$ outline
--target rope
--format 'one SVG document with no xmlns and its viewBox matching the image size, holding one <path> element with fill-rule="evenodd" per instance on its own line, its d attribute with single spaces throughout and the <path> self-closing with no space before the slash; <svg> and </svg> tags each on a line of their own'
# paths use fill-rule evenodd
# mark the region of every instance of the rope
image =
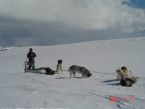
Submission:
<svg viewBox="0 0 145 109">
<path fill-rule="evenodd" d="M 94 71 L 90 71 L 93 73 L 97 73 L 105 75 L 117 74 L 115 73 L 105 73 Z"/>
<path fill-rule="evenodd" d="M 62 70 L 65 71 L 69 71 L 67 70 Z"/>
<path fill-rule="evenodd" d="M 115 73 L 104 73 L 95 71 L 91 71 L 89 72 L 95 73 L 104 74 L 102 75 L 106 75 L 117 74 Z M 62 70 L 65 71 L 69 71 L 67 70 Z"/>
</svg>

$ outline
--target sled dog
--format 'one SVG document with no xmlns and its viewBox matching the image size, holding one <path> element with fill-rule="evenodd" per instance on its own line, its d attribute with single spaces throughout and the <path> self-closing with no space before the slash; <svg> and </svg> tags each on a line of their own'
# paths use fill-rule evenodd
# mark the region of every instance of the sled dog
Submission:
<svg viewBox="0 0 145 109">
<path fill-rule="evenodd" d="M 123 78 L 128 78 L 129 76 L 129 72 L 127 68 L 128 67 L 123 66 L 123 67 L 117 69 L 116 72 L 118 73 L 116 81 L 117 80 L 121 80 Z"/>
<path fill-rule="evenodd" d="M 92 75 L 89 70 L 84 67 L 82 67 L 75 65 L 73 65 L 69 67 L 68 72 L 70 73 L 70 77 L 72 77 L 72 74 L 74 78 L 76 74 L 77 73 L 82 74 L 82 77 L 91 77 Z"/>
<path fill-rule="evenodd" d="M 62 64 L 62 60 L 58 60 L 58 62 L 56 67 L 56 71 L 59 75 L 61 71 L 62 75 L 63 73 L 63 69 Z"/>
<path fill-rule="evenodd" d="M 53 70 L 49 67 L 46 67 L 45 70 L 46 71 L 46 75 L 53 75 L 57 72 Z"/>
</svg>

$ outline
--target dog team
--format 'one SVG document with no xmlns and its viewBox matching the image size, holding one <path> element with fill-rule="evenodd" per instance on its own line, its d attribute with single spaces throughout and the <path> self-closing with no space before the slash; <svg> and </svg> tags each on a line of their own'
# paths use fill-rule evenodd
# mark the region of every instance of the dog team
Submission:
<svg viewBox="0 0 145 109">
<path fill-rule="evenodd" d="M 46 74 L 50 74 L 51 75 L 56 73 L 60 74 L 64 74 L 63 73 L 62 58 L 61 60 L 58 60 L 58 62 L 56 66 L 56 71 L 54 71 L 48 67 L 46 68 L 43 67 L 39 68 L 36 69 L 35 66 L 35 61 L 36 53 L 32 50 L 34 49 L 30 48 L 28 53 L 27 55 L 28 61 L 25 61 L 25 72 L 29 71 L 34 72 L 34 71 L 37 72 L 42 72 L 40 71 L 45 70 L 46 72 Z M 75 65 L 73 65 L 69 67 L 68 72 L 70 73 L 70 77 L 73 77 L 71 76 L 75 77 L 76 73 L 82 74 L 82 77 L 88 77 L 92 76 L 92 75 L 89 70 L 84 67 L 82 67 Z"/>
<path fill-rule="evenodd" d="M 25 62 L 25 71 L 31 72 L 32 71 L 36 70 L 40 72 L 42 71 L 40 70 L 45 70 L 46 72 L 46 74 L 50 75 L 57 74 L 55 73 L 60 74 L 60 73 L 63 74 L 63 72 L 62 59 L 60 60 L 58 60 L 58 62 L 56 66 L 56 71 L 55 71 L 48 67 L 45 68 L 45 67 L 40 68 L 36 69 L 35 66 L 35 60 L 34 58 L 36 57 L 36 53 L 32 51 L 34 50 L 31 48 L 30 48 L 28 53 L 27 55 L 28 61 Z M 127 68 L 128 67 L 123 66 L 122 67 L 117 69 L 116 72 L 118 75 L 117 74 L 117 79 L 115 80 L 119 80 L 121 85 L 124 86 L 132 86 L 132 84 L 136 83 L 136 82 L 138 78 L 133 76 L 131 76 L 130 77 L 131 74 L 132 75 L 130 71 L 130 74 L 130 76 L 129 74 L 129 72 Z M 82 75 L 82 77 L 91 77 L 92 75 L 88 69 L 87 68 L 75 65 L 73 65 L 69 67 L 68 72 L 70 73 L 70 77 L 75 77 L 76 75 L 76 73 L 78 73 Z"/>
</svg>

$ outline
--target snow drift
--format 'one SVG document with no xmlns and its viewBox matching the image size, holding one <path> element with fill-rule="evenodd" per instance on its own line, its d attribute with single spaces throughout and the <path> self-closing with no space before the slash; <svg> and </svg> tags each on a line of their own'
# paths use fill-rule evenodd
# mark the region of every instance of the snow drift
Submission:
<svg viewBox="0 0 145 109">
<path fill-rule="evenodd" d="M 145 89 L 145 71 L 144 67 L 145 63 L 145 37 L 140 38 L 120 39 L 114 40 L 100 41 L 88 42 L 72 44 L 68 44 L 56 46 L 36 46 L 32 47 L 37 54 L 36 63 L 36 67 L 46 67 L 48 66 L 55 70 L 56 68 L 56 64 L 58 59 L 63 59 L 63 67 L 65 71 L 63 75 L 56 75 L 50 76 L 41 74 L 31 73 L 24 73 L 24 68 L 23 64 L 26 59 L 26 55 L 30 47 L 17 47 L 2 51 L 1 49 L 0 54 L 0 108 L 34 108 L 73 109 L 144 109 L 145 97 L 144 91 Z M 132 74 L 139 77 L 138 82 L 131 87 L 123 87 L 118 84 L 118 81 L 115 81 L 117 75 L 115 72 L 116 69 L 122 66 L 127 66 L 134 73 Z M 89 69 L 93 74 L 91 78 L 81 78 L 81 75 L 76 75 L 76 78 L 69 78 L 69 74 L 66 70 L 73 64 L 83 66 Z M 114 103 L 114 98 L 117 98 L 117 100 Z"/>
</svg>

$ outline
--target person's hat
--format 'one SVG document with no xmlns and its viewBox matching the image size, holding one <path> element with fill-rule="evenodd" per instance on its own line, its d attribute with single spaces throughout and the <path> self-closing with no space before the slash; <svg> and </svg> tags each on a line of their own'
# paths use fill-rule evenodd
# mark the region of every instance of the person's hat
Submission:
<svg viewBox="0 0 145 109">
<path fill-rule="evenodd" d="M 31 49 L 30 47 L 29 51 L 33 51 L 32 47 Z"/>
</svg>

